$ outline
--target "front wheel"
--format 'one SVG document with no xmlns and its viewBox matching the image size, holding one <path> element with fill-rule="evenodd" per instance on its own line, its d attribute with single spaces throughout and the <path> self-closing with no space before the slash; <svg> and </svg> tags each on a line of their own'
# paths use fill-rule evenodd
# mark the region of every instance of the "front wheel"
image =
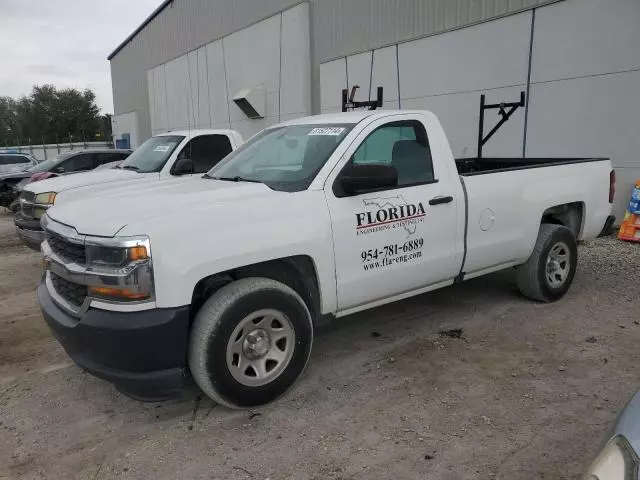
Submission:
<svg viewBox="0 0 640 480">
<path fill-rule="evenodd" d="M 313 326 L 310 312 L 302 299 L 294 290 L 279 282 L 264 278 L 249 278 L 239 280 L 223 287 L 207 300 L 196 316 L 191 332 L 189 344 L 189 366 L 196 383 L 214 401 L 232 408 L 244 408 L 268 403 L 284 393 L 300 376 L 309 358 L 313 339 Z"/>
<path fill-rule="evenodd" d="M 578 254 L 576 240 L 572 232 L 564 226 L 553 224 L 541 224 L 534 249 L 527 262 L 519 266 L 517 270 L 517 284 L 522 294 L 531 299 L 543 302 L 552 302 L 558 300 L 567 292 L 571 285 L 576 271 Z"/>
</svg>

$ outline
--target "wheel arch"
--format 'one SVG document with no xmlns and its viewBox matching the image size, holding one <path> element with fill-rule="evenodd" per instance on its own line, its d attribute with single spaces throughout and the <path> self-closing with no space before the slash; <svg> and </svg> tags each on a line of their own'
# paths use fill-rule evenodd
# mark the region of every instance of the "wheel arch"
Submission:
<svg viewBox="0 0 640 480">
<path fill-rule="evenodd" d="M 548 208 L 542 213 L 540 224 L 553 224 L 562 225 L 568 228 L 573 234 L 576 239 L 580 239 L 584 227 L 585 211 L 585 206 L 583 202 L 573 202 L 556 205 Z"/>
<path fill-rule="evenodd" d="M 229 270 L 210 275 L 199 280 L 193 289 L 191 304 L 191 319 L 193 319 L 204 303 L 209 297 L 223 286 L 240 279 L 254 277 L 268 278 L 282 283 L 293 289 L 305 302 L 312 316 L 315 325 L 321 317 L 321 295 L 317 270 L 313 259 L 306 255 L 298 255 L 270 260 L 253 264 L 240 266 Z"/>
</svg>

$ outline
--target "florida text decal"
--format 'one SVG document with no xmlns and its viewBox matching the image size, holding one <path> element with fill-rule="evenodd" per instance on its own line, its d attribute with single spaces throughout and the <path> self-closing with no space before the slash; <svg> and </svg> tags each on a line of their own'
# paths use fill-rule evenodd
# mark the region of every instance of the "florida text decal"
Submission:
<svg viewBox="0 0 640 480">
<path fill-rule="evenodd" d="M 358 236 L 398 228 L 402 228 L 406 231 L 408 235 L 413 235 L 416 231 L 417 225 L 424 222 L 424 218 L 426 215 L 425 209 L 422 202 L 414 203 L 407 203 L 402 195 L 392 197 L 363 199 L 364 206 L 363 211 L 355 214 L 356 218 L 356 230 Z"/>
</svg>

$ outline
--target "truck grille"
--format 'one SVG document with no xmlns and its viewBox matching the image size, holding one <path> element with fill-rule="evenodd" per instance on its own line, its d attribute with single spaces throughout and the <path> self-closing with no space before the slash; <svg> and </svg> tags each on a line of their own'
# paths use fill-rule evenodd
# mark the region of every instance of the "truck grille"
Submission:
<svg viewBox="0 0 640 480">
<path fill-rule="evenodd" d="M 49 246 L 54 253 L 64 259 L 68 260 L 77 264 L 82 265 L 86 263 L 86 259 L 85 246 L 81 244 L 72 243 L 62 237 L 48 231 L 46 233 L 46 239 Z"/>
<path fill-rule="evenodd" d="M 34 207 L 35 193 L 26 191 L 23 191 L 21 195 L 21 201 L 20 203 L 22 216 L 28 218 L 33 218 L 34 214 Z"/>
<path fill-rule="evenodd" d="M 72 305 L 79 308 L 81 307 L 87 296 L 87 287 L 83 285 L 79 285 L 72 282 L 68 281 L 52 272 L 50 272 L 51 281 L 56 292 L 59 295 Z"/>
</svg>

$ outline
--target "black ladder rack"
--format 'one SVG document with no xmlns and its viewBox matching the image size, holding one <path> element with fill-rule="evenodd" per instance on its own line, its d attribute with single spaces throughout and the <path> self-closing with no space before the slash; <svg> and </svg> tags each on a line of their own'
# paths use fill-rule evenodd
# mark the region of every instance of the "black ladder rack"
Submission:
<svg viewBox="0 0 640 480">
<path fill-rule="evenodd" d="M 488 141 L 499 129 L 504 123 L 506 123 L 517 109 L 525 106 L 525 92 L 522 90 L 519 102 L 492 104 L 486 104 L 485 100 L 486 100 L 485 94 L 481 94 L 479 122 L 478 149 L 477 158 L 481 160 L 483 147 Z M 490 132 L 484 137 L 484 115 L 486 110 L 491 110 L 493 109 L 499 109 L 498 114 L 502 117 Z"/>
</svg>

